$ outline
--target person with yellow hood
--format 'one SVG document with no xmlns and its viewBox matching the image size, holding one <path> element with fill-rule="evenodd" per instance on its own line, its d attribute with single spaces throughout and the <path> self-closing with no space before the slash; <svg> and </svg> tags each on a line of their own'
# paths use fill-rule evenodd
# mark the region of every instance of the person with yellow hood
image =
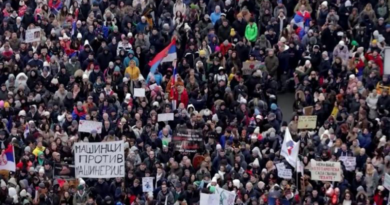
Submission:
<svg viewBox="0 0 390 205">
<path fill-rule="evenodd" d="M 133 60 L 131 60 L 128 67 L 126 68 L 125 73 L 129 75 L 131 80 L 138 80 L 140 74 L 140 70 L 139 69 L 136 65 L 136 62 Z"/>
<path fill-rule="evenodd" d="M 33 154 L 37 157 L 38 157 L 39 153 L 44 151 L 45 149 L 45 147 L 43 146 L 41 141 L 40 140 L 37 144 L 36 148 L 33 150 Z"/>
</svg>

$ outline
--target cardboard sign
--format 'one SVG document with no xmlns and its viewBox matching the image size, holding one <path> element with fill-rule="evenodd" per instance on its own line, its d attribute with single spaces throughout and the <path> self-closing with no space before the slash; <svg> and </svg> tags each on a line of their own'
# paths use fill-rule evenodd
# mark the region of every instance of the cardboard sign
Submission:
<svg viewBox="0 0 390 205">
<path fill-rule="evenodd" d="M 154 177 L 143 177 L 142 180 L 142 186 L 143 192 L 153 192 L 154 188 L 153 185 L 153 181 Z"/>
<path fill-rule="evenodd" d="M 303 110 L 303 114 L 305 115 L 309 115 L 309 116 L 313 114 L 313 110 L 314 110 L 313 106 L 307 106 L 309 107 L 304 107 Z"/>
<path fill-rule="evenodd" d="M 285 163 L 278 163 L 280 164 L 276 164 L 277 169 L 278 173 L 278 177 L 286 179 L 291 179 L 292 177 L 292 171 L 291 169 L 287 169 L 284 164 Z"/>
<path fill-rule="evenodd" d="M 311 174 L 311 178 L 312 180 L 325 181 L 333 181 L 340 182 L 341 180 L 341 173 L 342 171 L 340 162 L 328 162 L 311 160 L 311 169 L 310 167 Z"/>
<path fill-rule="evenodd" d="M 390 175 L 386 173 L 384 178 L 383 185 L 386 189 L 390 190 Z"/>
<path fill-rule="evenodd" d="M 174 113 L 161 113 L 163 114 L 158 114 L 158 122 L 160 122 L 173 121 L 174 119 Z"/>
<path fill-rule="evenodd" d="M 145 89 L 143 88 L 134 88 L 134 97 L 145 97 Z"/>
<path fill-rule="evenodd" d="M 87 143 L 77 143 L 74 145 L 75 163 L 75 174 L 76 178 L 106 178 L 125 177 L 125 166 L 124 145 L 124 141 L 117 141 L 113 142 Z"/>
<path fill-rule="evenodd" d="M 342 161 L 347 171 L 354 171 L 356 166 L 356 157 L 352 156 L 342 156 L 338 159 L 341 161 Z"/>
<path fill-rule="evenodd" d="M 96 130 L 99 135 L 102 131 L 102 122 L 93 121 L 87 120 L 80 120 L 79 123 L 78 131 L 81 132 L 91 133 L 92 130 Z"/>
<path fill-rule="evenodd" d="M 41 37 L 41 28 L 33 28 L 35 29 L 30 29 L 26 30 L 25 42 L 28 43 L 35 42 L 39 42 Z"/>
<path fill-rule="evenodd" d="M 258 61 L 247 61 L 243 63 L 242 72 L 243 75 L 252 75 L 252 73 L 256 70 L 256 66 L 257 66 L 261 63 Z"/>
<path fill-rule="evenodd" d="M 311 115 L 313 116 L 299 116 L 298 121 L 298 129 L 314 129 L 316 128 L 317 120 L 317 116 Z"/>
</svg>

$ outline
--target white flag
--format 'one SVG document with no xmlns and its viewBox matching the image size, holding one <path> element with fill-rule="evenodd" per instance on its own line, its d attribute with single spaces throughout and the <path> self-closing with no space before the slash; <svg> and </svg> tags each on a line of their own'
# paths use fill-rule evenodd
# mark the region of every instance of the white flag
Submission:
<svg viewBox="0 0 390 205">
<path fill-rule="evenodd" d="M 297 167 L 297 164 L 299 149 L 300 142 L 299 141 L 297 142 L 293 141 L 293 140 L 290 133 L 288 128 L 286 128 L 286 130 L 283 142 L 281 151 L 281 155 L 285 157 L 285 158 L 289 164 L 295 168 Z"/>
<path fill-rule="evenodd" d="M 298 159 L 297 162 L 297 172 L 300 173 L 298 172 L 303 173 L 304 173 L 304 166 L 303 162 Z"/>
</svg>

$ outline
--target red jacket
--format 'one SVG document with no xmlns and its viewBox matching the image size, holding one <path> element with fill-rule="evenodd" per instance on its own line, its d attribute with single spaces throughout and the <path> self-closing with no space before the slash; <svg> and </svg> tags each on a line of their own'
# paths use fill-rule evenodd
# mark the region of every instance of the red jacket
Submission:
<svg viewBox="0 0 390 205">
<path fill-rule="evenodd" d="M 181 103 L 183 103 L 185 107 L 187 107 L 189 100 L 187 91 L 184 87 L 182 94 L 181 92 L 180 101 L 179 100 L 179 93 L 176 88 L 175 90 L 174 88 L 173 94 L 174 98 L 172 99 L 175 99 L 177 103 L 178 106 Z"/>
<path fill-rule="evenodd" d="M 370 61 L 372 60 L 379 68 L 380 74 L 382 77 L 383 73 L 383 60 L 379 54 L 375 57 L 370 53 L 366 53 L 365 58 L 368 60 L 366 61 Z"/>
</svg>

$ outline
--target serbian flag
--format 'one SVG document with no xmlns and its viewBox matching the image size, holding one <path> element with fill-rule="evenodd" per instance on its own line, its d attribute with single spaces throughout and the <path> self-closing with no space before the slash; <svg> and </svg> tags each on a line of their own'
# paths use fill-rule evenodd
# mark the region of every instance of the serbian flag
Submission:
<svg viewBox="0 0 390 205">
<path fill-rule="evenodd" d="M 155 73 L 155 72 L 160 64 L 160 63 L 167 62 L 171 62 L 177 58 L 176 47 L 176 40 L 177 39 L 173 38 L 170 44 L 159 53 L 155 56 L 153 60 L 149 62 L 149 66 L 151 67 L 150 71 L 151 73 Z"/>
<path fill-rule="evenodd" d="M 2 170 L 15 171 L 16 167 L 14 152 L 14 149 L 12 145 L 10 143 L 7 148 L 1 152 L 0 159 L 0 170 Z"/>
<path fill-rule="evenodd" d="M 57 0 L 55 3 L 54 0 L 49 0 L 49 1 L 48 5 L 51 11 L 54 15 L 57 15 L 58 13 L 61 9 L 63 5 L 61 0 Z"/>
<path fill-rule="evenodd" d="M 310 25 L 311 17 L 309 12 L 305 11 L 306 12 L 297 11 L 294 17 L 294 21 L 297 26 L 301 28 L 309 27 Z"/>
</svg>

